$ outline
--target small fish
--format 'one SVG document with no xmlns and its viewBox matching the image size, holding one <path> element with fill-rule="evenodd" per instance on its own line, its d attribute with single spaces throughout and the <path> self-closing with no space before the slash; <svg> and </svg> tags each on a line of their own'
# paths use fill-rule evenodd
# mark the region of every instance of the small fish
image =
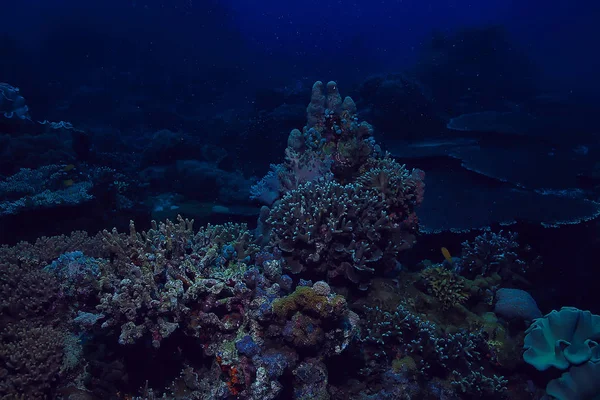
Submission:
<svg viewBox="0 0 600 400">
<path fill-rule="evenodd" d="M 451 255 L 449 251 L 446 247 L 442 247 L 441 250 L 442 254 L 447 262 L 451 264 L 453 264 L 453 260 Z"/>
<path fill-rule="evenodd" d="M 73 164 L 68 164 L 70 165 L 66 165 L 63 169 L 64 172 L 68 172 L 74 169 L 75 169 L 75 165 Z"/>
<path fill-rule="evenodd" d="M 63 184 L 65 187 L 69 187 L 73 185 L 74 183 L 73 179 L 67 179 L 69 180 L 65 180 L 64 179 Z"/>
</svg>

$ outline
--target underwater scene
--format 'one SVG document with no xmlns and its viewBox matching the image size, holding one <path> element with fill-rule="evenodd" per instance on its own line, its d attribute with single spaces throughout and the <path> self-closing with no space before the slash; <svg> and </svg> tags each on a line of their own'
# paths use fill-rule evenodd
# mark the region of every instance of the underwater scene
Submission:
<svg viewBox="0 0 600 400">
<path fill-rule="evenodd" d="M 593 400 L 600 399 L 600 55 L 597 41 L 600 2 L 373 0 L 244 1 L 240 0 L 22 0 L 0 2 L 0 286 L 0 400 L 149 400 L 154 399 L 239 400 Z"/>
</svg>

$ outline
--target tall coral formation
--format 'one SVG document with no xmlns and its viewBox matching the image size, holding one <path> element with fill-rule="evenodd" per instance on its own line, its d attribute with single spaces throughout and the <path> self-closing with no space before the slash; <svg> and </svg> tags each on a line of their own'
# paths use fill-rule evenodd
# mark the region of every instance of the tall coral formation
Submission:
<svg viewBox="0 0 600 400">
<path fill-rule="evenodd" d="M 318 164 L 330 166 L 328 173 L 317 173 L 310 179 L 298 179 L 298 162 L 282 166 L 278 175 L 280 183 L 293 181 L 300 184 L 294 186 L 279 184 L 281 199 L 274 204 L 267 222 L 272 228 L 272 243 L 281 249 L 291 271 L 329 279 L 346 278 L 366 290 L 372 275 L 394 267 L 398 253 L 412 246 L 419 225 L 415 210 L 423 200 L 424 174 L 419 170 L 410 171 L 382 152 L 372 137 L 373 129 L 368 123 L 358 121 L 356 106 L 350 96 L 342 100 L 335 82 L 328 82 L 326 93 L 322 81 L 313 86 L 311 101 L 307 109 L 307 124 L 302 131 L 295 130 L 290 134 L 286 155 L 295 154 L 295 160 L 320 160 Z"/>
<path fill-rule="evenodd" d="M 332 171 L 337 179 L 341 180 L 352 179 L 360 168 L 373 153 L 379 150 L 372 139 L 373 127 L 365 121 L 358 123 L 357 109 L 353 100 L 349 96 L 342 99 L 336 82 L 331 81 L 326 84 L 326 91 L 322 81 L 317 81 L 312 87 L 311 101 L 307 109 L 307 125 L 303 128 L 304 146 L 300 143 L 295 150 L 302 151 L 308 148 L 316 149 L 329 155 L 333 158 Z"/>
<path fill-rule="evenodd" d="M 359 122 L 356 105 L 350 96 L 342 99 L 336 83 L 332 81 L 325 86 L 321 81 L 317 81 L 312 88 L 311 100 L 307 108 L 307 123 L 302 130 L 293 129 L 288 138 L 288 146 L 285 151 L 285 163 L 270 166 L 272 171 L 252 188 L 252 197 L 270 205 L 283 195 L 308 182 L 320 180 L 334 180 L 343 184 L 353 182 L 364 172 L 368 162 L 382 157 L 381 150 L 373 138 L 373 127 L 365 121 Z"/>
</svg>

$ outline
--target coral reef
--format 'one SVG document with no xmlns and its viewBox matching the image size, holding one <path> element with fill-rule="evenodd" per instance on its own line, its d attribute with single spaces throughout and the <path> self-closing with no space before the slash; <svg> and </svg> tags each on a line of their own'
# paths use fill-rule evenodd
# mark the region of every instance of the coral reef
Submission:
<svg viewBox="0 0 600 400">
<path fill-rule="evenodd" d="M 91 200 L 93 197 L 89 192 L 93 185 L 90 181 L 75 182 L 70 178 L 65 166 L 49 165 L 35 170 L 24 169 L 0 183 L 0 195 L 3 200 L 0 204 L 0 215 L 15 214 L 27 208 L 36 208 L 66 205 L 74 205 Z"/>
<path fill-rule="evenodd" d="M 425 269 L 416 280 L 408 272 L 400 275 L 407 286 L 400 293 L 404 303 L 389 311 L 374 305 L 358 306 L 362 299 L 338 293 L 325 281 L 295 283 L 283 272 L 284 254 L 269 246 L 259 248 L 244 224 L 211 225 L 194 232 L 191 220 L 179 218 L 177 222 L 153 223 L 151 230 L 138 232 L 132 222 L 129 234 L 106 230 L 91 238 L 83 234 L 43 239 L 36 243 L 1 248 L 0 256 L 4 272 L 2 318 L 10 322 L 3 331 L 6 344 L 0 353 L 5 361 L 11 355 L 15 368 L 4 371 L 11 379 L 4 390 L 40 399 L 71 382 L 78 382 L 71 392 L 84 391 L 96 397 L 115 396 L 117 392 L 137 393 L 144 398 L 227 398 L 231 395 L 241 399 L 318 398 L 401 398 L 443 395 L 449 398 L 502 398 L 508 391 L 503 366 L 515 357 L 514 340 L 503 331 L 497 320 L 472 314 L 459 304 L 445 310 L 441 301 L 431 302 L 416 282 L 443 280 L 451 270 Z M 163 378 L 167 384 L 147 387 L 140 380 L 128 381 L 140 372 L 123 373 L 140 364 L 115 363 L 113 357 L 93 349 L 103 343 L 114 351 L 146 354 L 150 365 L 164 358 L 175 370 Z M 341 357 L 349 358 L 356 368 L 345 372 L 349 377 L 388 376 L 370 390 L 351 384 L 343 388 L 335 367 Z M 38 357 L 45 373 L 26 366 L 32 356 Z M 461 277 L 451 275 L 467 287 L 485 287 Z M 39 325 L 49 314 L 64 321 Z M 309 271 L 301 271 L 298 276 L 309 277 Z M 27 345 L 27 340 L 38 340 L 35 346 Z M 50 340 L 41 342 L 35 332 Z M 445 321 L 463 321 L 455 326 Z"/>
<path fill-rule="evenodd" d="M 334 180 L 344 183 L 355 180 L 366 161 L 382 152 L 373 140 L 373 127 L 366 122 L 358 122 L 356 105 L 350 96 L 342 100 L 336 83 L 332 81 L 325 85 L 319 81 L 313 85 L 310 103 L 307 108 L 307 123 L 302 130 L 296 129 L 292 130 L 288 138 L 288 146 L 285 151 L 285 163 L 271 166 L 271 171 L 251 189 L 252 197 L 270 205 L 283 194 L 298 188 L 302 184 L 320 179 Z"/>
<path fill-rule="evenodd" d="M 326 92 L 322 82 L 317 82 L 313 87 L 310 103 L 307 108 L 307 124 L 302 130 L 293 130 L 288 139 L 285 164 L 272 167 L 272 171 L 253 188 L 253 197 L 264 200 L 269 204 L 274 203 L 266 222 L 271 228 L 271 240 L 283 253 L 288 268 L 295 274 L 305 272 L 317 278 L 334 279 L 343 277 L 358 285 L 359 289 L 366 289 L 372 274 L 394 268 L 397 253 L 411 247 L 418 228 L 416 209 L 423 200 L 424 184 L 422 170 L 410 171 L 386 155 L 382 155 L 372 137 L 372 127 L 366 122 L 358 122 L 356 106 L 349 96 L 342 101 L 336 82 L 328 82 Z"/>
<path fill-rule="evenodd" d="M 78 363 L 76 352 L 79 347 L 77 341 L 69 348 L 67 328 L 68 315 L 66 309 L 65 297 L 61 293 L 59 282 L 52 274 L 42 269 L 43 257 L 38 251 L 51 253 L 54 249 L 48 245 L 58 240 L 41 240 L 34 246 L 23 244 L 18 249 L 4 247 L 0 248 L 0 331 L 0 349 L 0 398 L 14 398 L 18 396 L 34 399 L 45 399 L 55 390 L 57 382 L 61 382 Z M 69 360 L 69 355 L 74 356 Z"/>
<path fill-rule="evenodd" d="M 249 233 L 244 226 L 233 224 L 215 227 L 209 226 L 195 234 L 192 229 L 193 221 L 180 218 L 177 223 L 154 224 L 149 232 L 137 233 L 132 222 L 129 235 L 120 234 L 115 231 L 102 233 L 103 241 L 112 254 L 113 262 L 102 274 L 102 295 L 97 310 L 101 313 L 102 329 L 120 325 L 121 332 L 119 339 L 120 344 L 133 343 L 150 332 L 154 347 L 159 347 L 162 340 L 172 334 L 180 325 L 189 326 L 204 322 L 221 326 L 225 323 L 215 315 L 201 311 L 195 313 L 188 307 L 188 303 L 201 304 L 207 302 L 209 306 L 217 305 L 231 311 L 236 307 L 235 303 L 247 293 L 244 287 L 235 284 L 234 278 L 240 279 L 245 269 L 244 261 L 248 262 L 253 251 Z"/>
<path fill-rule="evenodd" d="M 373 357 L 380 359 L 394 360 L 396 367 L 415 379 L 421 376 L 430 378 L 434 376 L 446 379 L 449 384 L 459 389 L 460 393 L 478 396 L 496 396 L 500 399 L 507 389 L 505 378 L 489 372 L 494 370 L 493 357 L 494 351 L 483 331 L 468 332 L 462 329 L 454 333 L 445 332 L 441 327 L 428 321 L 411 310 L 406 306 L 400 305 L 392 312 L 385 311 L 377 307 L 366 309 L 369 325 L 360 339 L 373 353 Z"/>
<path fill-rule="evenodd" d="M 424 199 L 424 176 L 421 170 L 410 170 L 379 150 L 368 122 L 358 122 L 356 106 L 350 97 L 342 100 L 335 82 L 314 84 L 305 129 L 291 131 L 285 158 L 253 191 L 270 206 L 261 208 L 257 228 L 252 231 L 243 223 L 209 224 L 195 230 L 193 220 L 178 216 L 176 221 L 152 222 L 145 229 L 141 221 L 130 222 L 128 233 L 116 228 L 93 235 L 78 232 L 0 247 L 0 337 L 0 397 L 43 398 L 219 399 L 264 400 L 293 399 L 409 399 L 413 398 L 479 399 L 523 398 L 526 379 L 512 370 L 520 360 L 521 337 L 506 329 L 493 311 L 494 292 L 522 267 L 514 235 L 489 233 L 465 243 L 462 257 L 437 264 L 427 261 L 408 266 L 405 256 L 419 233 L 418 207 Z M 32 179 L 6 179 L 0 185 L 12 200 L 54 188 L 53 184 L 73 173 L 74 166 L 51 166 L 19 173 Z M 83 167 L 77 172 L 94 186 L 108 177 Z M 560 382 L 580 380 L 580 370 Z M 215 166 L 224 154 L 215 153 Z M 148 155 L 161 150 L 151 146 Z M 180 164 L 201 167 L 197 162 Z M 500 299 L 496 308 L 506 308 Z"/>
</svg>

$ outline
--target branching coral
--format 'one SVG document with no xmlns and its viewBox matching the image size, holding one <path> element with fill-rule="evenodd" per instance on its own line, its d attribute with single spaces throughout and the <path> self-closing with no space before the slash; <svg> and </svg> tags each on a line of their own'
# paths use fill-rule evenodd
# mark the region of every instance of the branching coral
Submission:
<svg viewBox="0 0 600 400">
<path fill-rule="evenodd" d="M 19 245 L 25 252 L 20 259 L 13 249 L 4 248 L 0 255 L 4 261 L 14 261 L 32 267 L 32 281 L 25 289 L 29 292 L 22 294 L 8 278 L 28 279 L 15 264 L 6 264 L 6 302 L 1 310 L 10 318 L 19 318 L 20 314 L 11 315 L 12 305 L 30 292 L 39 294 L 23 312 L 30 316 L 58 306 L 75 316 L 72 326 L 91 340 L 110 340 L 118 336 L 118 343 L 144 345 L 144 338 L 155 347 L 154 352 L 167 351 L 172 344 L 161 346 L 175 333 L 193 345 L 199 359 L 213 358 L 220 371 L 221 379 L 216 382 L 197 381 L 224 399 L 228 395 L 250 396 L 254 393 L 270 393 L 274 396 L 281 391 L 281 385 L 277 380 L 286 370 L 289 374 L 298 364 L 297 348 L 312 352 L 319 343 L 319 357 L 341 353 L 349 344 L 356 331 L 358 317 L 350 311 L 343 297 L 332 293 L 328 284 L 319 281 L 311 287 L 301 287 L 288 297 L 280 297 L 291 289 L 291 278 L 282 276 L 280 254 L 268 254 L 264 248 L 260 257 L 266 276 L 254 267 L 240 269 L 240 265 L 252 266 L 257 248 L 245 225 L 229 224 L 206 227 L 194 234 L 191 221 L 179 218 L 177 222 L 153 223 L 152 229 L 139 233 L 131 222 L 129 234 L 103 231 L 95 239 L 63 237 L 64 244 L 44 253 L 34 245 Z M 77 366 L 78 355 L 67 357 L 67 348 L 78 348 L 78 341 L 73 335 L 64 335 L 57 343 L 56 351 L 47 353 L 48 362 L 52 361 L 55 353 L 65 362 L 56 373 L 48 367 L 48 372 L 56 376 Z M 261 368 L 279 373 L 264 378 L 272 390 L 256 387 L 255 370 Z M 78 243 L 98 257 L 92 258 L 81 252 L 67 251 L 48 262 L 58 249 L 70 251 L 72 243 Z M 5 331 L 6 342 L 11 346 L 20 346 L 22 340 L 10 331 Z M 264 346 L 265 340 L 283 349 L 271 355 Z M 275 364 L 282 354 L 287 354 L 285 365 Z M 18 371 L 8 370 L 7 375 L 21 380 Z M 249 344 L 236 345 L 237 340 L 244 337 Z M 70 300 L 63 303 L 54 303 L 57 298 Z M 16 300 L 9 296 L 10 291 L 19 296 Z M 52 238 L 39 243 L 53 244 Z"/>
<path fill-rule="evenodd" d="M 62 330 L 48 326 L 37 325 L 28 321 L 22 321 L 15 324 L 8 324 L 0 333 L 1 338 L 0 345 L 0 383 L 0 398 L 14 398 L 18 396 L 29 399 L 46 399 L 51 391 L 51 385 L 58 380 L 63 360 L 65 334 Z"/>
<path fill-rule="evenodd" d="M 437 266 L 439 267 L 426 268 L 421 274 L 427 283 L 433 295 L 441 304 L 444 311 L 456 305 L 464 303 L 469 297 L 469 292 L 464 278 L 443 267 Z"/>
<path fill-rule="evenodd" d="M 15 247 L 27 250 L 21 253 L 12 248 L 3 247 L 0 252 L 0 327 L 0 398 L 47 399 L 58 381 L 64 376 L 62 372 L 67 371 L 63 364 L 66 352 L 65 337 L 65 323 L 68 318 L 65 299 L 61 295 L 59 282 L 53 274 L 41 269 L 40 260 L 42 252 L 37 252 L 35 246 L 20 245 Z M 79 361 L 75 359 L 68 364 L 72 367 Z M 53 243 L 50 239 L 45 243 Z"/>
<path fill-rule="evenodd" d="M 393 210 L 400 210 L 403 215 L 408 215 L 414 211 L 414 206 L 422 203 L 424 192 L 424 172 L 417 169 L 410 171 L 403 165 L 399 164 L 386 154 L 383 158 L 372 158 L 361 168 L 361 173 L 357 178 L 357 182 L 366 188 L 375 189 L 383 201 Z"/>
<path fill-rule="evenodd" d="M 438 358 L 436 354 L 439 337 L 436 333 L 437 329 L 436 325 L 411 312 L 405 307 L 401 305 L 392 312 L 385 311 L 377 307 L 365 307 L 366 316 L 361 331 L 361 341 L 368 346 L 373 346 L 375 358 L 392 358 L 396 355 L 400 358 L 409 357 L 418 362 L 419 369 L 424 373 L 430 366 L 430 362 Z M 395 351 L 389 351 L 394 347 Z"/>
<path fill-rule="evenodd" d="M 377 307 L 366 307 L 361 340 L 372 355 L 376 358 L 394 362 L 397 367 L 399 363 L 417 366 L 403 371 L 428 376 L 439 376 L 446 379 L 450 378 L 466 392 L 473 393 L 479 392 L 499 394 L 505 390 L 503 377 L 494 375 L 490 376 L 490 365 L 473 375 L 473 370 L 487 358 L 491 351 L 490 346 L 486 340 L 483 332 L 472 332 L 460 331 L 453 333 L 444 332 L 441 328 L 411 311 L 401 304 L 392 312 L 385 311 Z"/>
<path fill-rule="evenodd" d="M 366 288 L 373 272 L 393 266 L 395 258 L 399 252 L 411 247 L 418 222 L 414 212 L 422 199 L 423 187 L 421 177 L 418 172 L 409 173 L 405 168 L 392 160 L 386 158 L 373 164 L 380 167 L 368 171 L 359 177 L 357 183 L 341 184 L 331 181 L 310 182 L 286 194 L 273 208 L 267 221 L 272 227 L 272 240 L 283 252 L 293 273 L 306 272 L 331 278 L 342 276 L 359 285 L 362 289 Z"/>
<path fill-rule="evenodd" d="M 17 318 L 24 318 L 42 315 L 51 310 L 58 305 L 59 285 L 56 279 L 49 273 L 31 265 L 0 264 L 0 311 L 4 317 Z"/>
<path fill-rule="evenodd" d="M 505 233 L 501 231 L 499 233 L 487 232 L 478 236 L 471 242 L 467 241 L 463 243 L 463 247 L 461 260 L 456 269 L 462 274 L 471 279 L 478 275 L 487 276 L 495 273 L 518 272 L 524 271 L 526 264 L 519 256 L 520 245 L 517 241 L 517 234 L 510 232 Z"/>
<path fill-rule="evenodd" d="M 45 208 L 68 205 L 75 205 L 86 202 L 95 198 L 89 193 L 94 184 L 89 180 L 78 182 L 69 179 L 68 175 L 64 170 L 64 166 L 56 165 L 49 165 L 34 170 L 25 168 L 0 183 L 0 216 L 5 215 L 17 214 L 25 209 Z"/>
<path fill-rule="evenodd" d="M 62 235 L 50 237 L 40 237 L 34 243 L 24 242 L 20 242 L 13 246 L 0 246 L 0 262 L 4 262 L 21 266 L 24 265 L 29 268 L 36 267 L 43 267 L 49 264 L 64 253 L 76 251 L 83 251 L 87 256 L 97 257 L 109 255 L 107 249 L 104 249 L 102 242 L 95 237 L 90 237 L 86 232 L 80 231 L 76 231 L 68 235 Z"/>
<path fill-rule="evenodd" d="M 111 195 L 117 206 L 127 208 L 131 201 L 124 196 L 128 184 L 125 176 L 108 167 L 92 167 L 84 166 L 76 170 L 72 165 L 58 165 L 54 164 L 40 167 L 36 169 L 23 168 L 13 175 L 0 181 L 0 217 L 18 214 L 36 209 L 44 209 L 69 206 L 74 207 L 95 200 L 100 201 L 95 197 L 101 188 L 113 188 L 115 193 Z"/>
<path fill-rule="evenodd" d="M 491 377 L 486 375 L 483 366 L 478 370 L 470 370 L 465 376 L 456 371 L 453 371 L 454 378 L 451 383 L 463 393 L 478 398 L 492 396 L 492 398 L 496 398 L 506 392 L 508 381 L 503 376 L 493 375 Z"/>
<path fill-rule="evenodd" d="M 244 225 L 229 224 L 222 226 L 209 226 L 194 234 L 191 221 L 179 217 L 178 222 L 153 223 L 153 228 L 147 232 L 137 233 L 132 222 L 129 235 L 120 234 L 116 231 L 103 233 L 105 246 L 111 250 L 113 262 L 103 270 L 103 293 L 97 308 L 105 318 L 101 327 L 121 326 L 119 342 L 123 344 L 133 343 L 146 334 L 150 332 L 155 347 L 159 347 L 161 340 L 176 331 L 184 320 L 184 326 L 210 324 L 222 327 L 227 324 L 214 314 L 206 312 L 222 305 L 232 311 L 232 305 L 224 298 L 234 298 L 245 293 L 243 287 L 237 288 L 237 282 L 233 278 L 241 279 L 240 265 L 243 261 L 250 262 L 250 256 L 257 250 L 250 241 L 250 235 Z"/>
</svg>

